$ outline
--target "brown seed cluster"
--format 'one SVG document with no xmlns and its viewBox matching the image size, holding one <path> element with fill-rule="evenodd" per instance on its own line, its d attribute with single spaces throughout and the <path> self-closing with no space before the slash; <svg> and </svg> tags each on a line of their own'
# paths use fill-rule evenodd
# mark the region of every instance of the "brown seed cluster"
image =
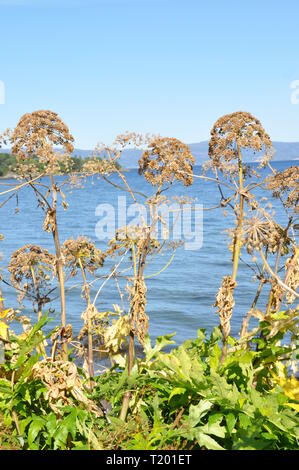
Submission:
<svg viewBox="0 0 299 470">
<path fill-rule="evenodd" d="M 223 276 L 222 283 L 216 296 L 216 301 L 214 305 L 217 309 L 219 315 L 221 328 L 224 338 L 228 338 L 230 331 L 230 321 L 235 303 L 234 297 L 233 296 L 234 290 L 237 284 L 236 282 L 232 280 L 231 276 Z"/>
<path fill-rule="evenodd" d="M 148 143 L 148 149 L 143 152 L 142 156 L 139 160 L 139 174 L 143 174 L 147 181 L 153 185 L 159 187 L 166 183 L 171 183 L 175 180 L 182 182 L 186 186 L 193 184 L 193 166 L 195 162 L 194 158 L 188 146 L 179 140 L 174 138 L 168 138 L 156 137 Z"/>
<path fill-rule="evenodd" d="M 47 358 L 34 365 L 32 369 L 32 375 L 34 379 L 40 379 L 47 389 L 46 398 L 49 402 L 50 406 L 59 417 L 61 413 L 61 406 L 74 405 L 74 401 L 78 402 L 98 417 L 102 416 L 102 412 L 96 405 L 96 404 L 86 397 L 76 365 L 72 362 L 67 362 L 59 360 L 53 361 L 49 358 Z"/>
<path fill-rule="evenodd" d="M 287 283 L 289 287 L 295 291 L 298 289 L 299 285 L 299 260 L 297 257 L 294 263 L 293 258 L 289 258 L 286 260 L 285 267 L 285 268 L 287 272 L 290 268 L 290 274 L 289 274 Z M 296 297 L 291 293 L 287 291 L 286 295 L 286 299 L 288 304 L 292 304 L 294 302 Z"/>
<path fill-rule="evenodd" d="M 280 301 L 280 300 L 283 295 L 283 290 L 276 280 L 273 280 L 271 291 L 271 295 L 270 302 L 271 302 L 270 306 L 272 311 L 276 312 L 279 308 L 281 302 Z"/>
<path fill-rule="evenodd" d="M 136 254 L 137 258 L 140 256 L 144 248 L 144 245 L 147 240 L 149 235 L 149 241 L 147 249 L 149 255 L 160 248 L 160 242 L 154 237 L 150 233 L 151 228 L 147 226 L 128 225 L 117 230 L 114 238 L 109 241 L 109 246 L 107 252 L 108 255 L 112 256 L 116 254 L 123 255 L 126 251 L 131 249 L 133 244 L 136 250 Z"/>
<path fill-rule="evenodd" d="M 26 114 L 22 117 L 13 132 L 10 138 L 12 145 L 12 154 L 15 155 L 19 164 L 19 170 L 24 175 L 31 175 L 41 170 L 49 174 L 58 174 L 61 170 L 61 166 L 67 168 L 70 164 L 70 154 L 74 151 L 73 143 L 74 139 L 70 133 L 68 128 L 56 113 L 48 110 L 41 110 Z M 55 151 L 54 146 L 62 149 L 62 153 Z"/>
<path fill-rule="evenodd" d="M 146 335 L 148 331 L 149 324 L 148 320 L 150 320 L 145 311 L 146 303 L 146 285 L 143 277 L 141 278 L 135 279 L 130 295 L 131 296 L 130 309 L 130 319 L 131 329 L 136 336 L 140 344 L 144 345 Z"/>
<path fill-rule="evenodd" d="M 263 247 L 267 249 L 269 253 L 276 254 L 279 248 L 280 248 L 282 256 L 288 253 L 291 240 L 280 225 L 275 222 L 271 216 L 263 208 L 259 208 L 257 212 L 250 218 L 246 218 L 244 222 L 244 243 L 246 246 L 248 253 L 251 254 L 255 251 L 259 250 L 259 248 Z"/>
<path fill-rule="evenodd" d="M 67 240 L 63 243 L 62 250 L 62 254 L 64 259 L 64 263 L 66 267 L 70 269 L 70 274 L 72 277 L 76 276 L 81 263 L 85 270 L 92 274 L 99 268 L 103 266 L 105 260 L 106 254 L 99 249 L 97 249 L 93 243 L 83 236 L 79 236 L 76 240 L 72 239 Z"/>
<path fill-rule="evenodd" d="M 49 289 L 51 279 L 56 275 L 56 258 L 46 250 L 36 245 L 26 245 L 13 253 L 9 264 L 8 269 L 11 274 L 11 283 L 18 289 L 20 289 L 18 298 L 21 303 L 25 295 L 30 295 L 35 296 L 37 295 L 42 298 L 46 294 Z"/>
<path fill-rule="evenodd" d="M 299 200 L 299 166 L 293 166 L 281 172 L 276 173 L 267 179 L 267 185 L 268 189 L 272 191 L 274 197 L 281 197 L 286 196 L 285 203 L 286 207 L 297 207 Z"/>
<path fill-rule="evenodd" d="M 251 149 L 255 152 L 265 151 L 262 163 L 266 164 L 273 155 L 273 149 L 271 140 L 269 136 L 263 128 L 259 120 L 249 113 L 240 111 L 225 115 L 216 121 L 211 131 L 211 137 L 209 145 L 209 156 L 215 166 L 225 173 L 236 173 L 239 167 L 232 161 L 238 159 L 238 146 L 242 149 Z"/>
</svg>

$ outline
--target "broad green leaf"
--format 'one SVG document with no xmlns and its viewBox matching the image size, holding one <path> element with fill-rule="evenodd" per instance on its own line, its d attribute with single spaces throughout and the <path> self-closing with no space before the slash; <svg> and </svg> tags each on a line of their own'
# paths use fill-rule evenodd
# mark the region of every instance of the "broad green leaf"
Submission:
<svg viewBox="0 0 299 470">
<path fill-rule="evenodd" d="M 8 380 L 4 379 L 0 379 L 0 394 L 2 394 L 10 396 L 12 395 L 12 391 L 11 384 Z"/>
<path fill-rule="evenodd" d="M 224 438 L 226 433 L 225 432 L 225 427 L 220 425 L 219 423 L 209 424 L 209 423 L 204 426 L 201 427 L 202 431 L 203 432 L 210 435 L 211 434 L 221 438 Z"/>
<path fill-rule="evenodd" d="M 27 387 L 25 394 L 25 399 L 30 405 L 31 403 L 31 399 L 29 390 Z"/>
<path fill-rule="evenodd" d="M 176 387 L 171 393 L 168 399 L 168 402 L 170 402 L 171 398 L 176 395 L 180 395 L 185 393 L 186 391 L 186 389 L 181 387 Z"/>
<path fill-rule="evenodd" d="M 20 433 L 23 435 L 25 430 L 28 425 L 32 420 L 33 418 L 30 416 L 22 420 L 19 420 Z"/>
<path fill-rule="evenodd" d="M 210 369 L 214 371 L 217 370 L 220 360 L 221 354 L 221 350 L 218 344 L 215 344 L 211 351 L 209 358 Z"/>
<path fill-rule="evenodd" d="M 33 445 L 35 440 L 38 435 L 42 428 L 43 429 L 45 425 L 45 421 L 44 418 L 38 416 L 34 416 L 34 417 L 29 427 L 28 434 L 28 443 L 30 448 L 31 448 L 35 447 Z"/>
<path fill-rule="evenodd" d="M 242 413 L 240 413 L 239 416 L 239 420 L 240 426 L 241 428 L 246 430 L 250 425 L 251 423 L 250 418 L 246 415 Z"/>
<path fill-rule="evenodd" d="M 209 450 L 224 450 L 224 448 L 219 445 L 216 440 L 215 440 L 210 436 L 201 432 L 202 431 L 199 431 L 195 433 L 195 436 L 198 442 L 201 447 L 204 447 Z"/>
<path fill-rule="evenodd" d="M 229 434 L 231 434 L 235 426 L 237 420 L 236 416 L 232 413 L 229 413 L 226 417 L 226 421 L 227 427 Z"/>
<path fill-rule="evenodd" d="M 198 405 L 191 405 L 190 404 L 188 421 L 191 427 L 195 427 L 200 421 L 202 417 L 206 415 L 213 405 L 213 403 L 208 400 L 201 400 Z"/>
<path fill-rule="evenodd" d="M 56 422 L 56 415 L 53 413 L 52 412 L 49 416 L 48 414 L 46 426 L 49 433 L 51 437 L 54 435 L 57 425 Z"/>
<path fill-rule="evenodd" d="M 76 435 L 76 422 L 77 412 L 76 408 L 73 408 L 69 414 L 61 420 L 58 426 L 54 435 L 54 447 L 57 449 L 61 448 L 65 448 L 67 441 L 67 440 L 69 433 L 72 437 L 74 439 Z"/>
</svg>

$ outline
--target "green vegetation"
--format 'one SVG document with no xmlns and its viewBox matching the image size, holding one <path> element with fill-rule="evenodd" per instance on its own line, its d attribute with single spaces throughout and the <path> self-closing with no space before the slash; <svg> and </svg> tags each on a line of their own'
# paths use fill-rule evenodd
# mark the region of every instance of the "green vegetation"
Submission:
<svg viewBox="0 0 299 470">
<path fill-rule="evenodd" d="M 0 153 L 0 177 L 3 177 L 11 173 L 15 173 L 15 170 L 17 165 L 16 158 L 10 154 L 6 153 Z"/>
<path fill-rule="evenodd" d="M 281 314 L 274 331 L 273 325 L 263 322 L 253 338 L 251 349 L 245 348 L 230 336 L 229 343 L 233 347 L 221 365 L 221 350 L 218 343 L 222 335 L 217 327 L 208 339 L 204 330 L 198 330 L 198 336 L 168 353 L 163 352 L 163 348 L 173 344 L 172 335 L 158 338 L 153 349 L 148 336 L 145 342 L 144 357 L 137 360 L 129 377 L 125 367 L 119 364 L 103 374 L 94 378 L 91 393 L 88 381 L 82 370 L 78 371 L 73 363 L 69 362 L 69 369 L 59 374 L 56 363 L 51 370 L 50 359 L 42 359 L 37 351 L 43 340 L 42 327 L 47 321 L 46 317 L 41 319 L 25 339 L 11 335 L 10 342 L 11 347 L 6 354 L 10 361 L 0 368 L 0 446 L 4 448 L 12 446 L 27 449 L 198 449 L 296 449 L 298 445 L 298 430 L 299 389 L 298 382 L 287 378 L 281 363 L 293 354 L 288 345 L 277 347 L 277 341 L 281 340 L 290 326 L 287 314 Z M 126 423 L 119 418 L 126 390 L 131 390 L 130 413 Z M 260 333 L 269 340 L 260 340 Z"/>
<path fill-rule="evenodd" d="M 9 153 L 0 153 L 0 177 L 4 177 L 8 175 L 16 175 L 18 172 L 18 164 L 15 156 Z M 87 157 L 85 158 L 75 155 L 71 157 L 71 169 L 66 169 L 62 164 L 60 168 L 62 173 L 68 173 L 71 171 L 74 173 L 82 173 L 83 169 L 85 163 L 94 159 L 91 157 Z M 42 174 L 44 167 L 36 158 L 32 158 L 32 161 Z M 99 163 L 102 159 L 98 157 Z"/>
</svg>

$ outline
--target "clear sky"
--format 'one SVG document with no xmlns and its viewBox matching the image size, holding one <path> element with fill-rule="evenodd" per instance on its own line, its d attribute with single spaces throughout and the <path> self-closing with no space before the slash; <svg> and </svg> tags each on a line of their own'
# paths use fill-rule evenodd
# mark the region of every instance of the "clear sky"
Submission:
<svg viewBox="0 0 299 470">
<path fill-rule="evenodd" d="M 39 109 L 50 109 L 59 113 L 75 136 L 77 148 L 92 148 L 100 141 L 110 143 L 116 135 L 127 130 L 158 133 L 179 138 L 189 143 L 207 140 L 214 121 L 223 114 L 239 110 L 248 111 L 256 115 L 274 140 L 299 141 L 299 104 L 291 103 L 291 83 L 299 78 L 299 0 L 293 0 L 203 0 L 0 0 L 0 80 L 5 86 L 5 103 L 0 105 L 0 131 L 15 126 L 23 113 Z"/>
</svg>

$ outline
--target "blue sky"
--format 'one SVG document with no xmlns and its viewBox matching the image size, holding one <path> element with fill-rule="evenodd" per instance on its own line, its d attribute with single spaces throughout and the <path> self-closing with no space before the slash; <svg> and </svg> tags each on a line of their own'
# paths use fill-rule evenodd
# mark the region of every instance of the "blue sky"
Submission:
<svg viewBox="0 0 299 470">
<path fill-rule="evenodd" d="M 77 148 L 92 148 L 100 141 L 110 143 L 116 135 L 127 130 L 158 133 L 162 135 L 178 137 L 188 143 L 207 140 L 214 121 L 221 115 L 241 109 L 251 112 L 261 120 L 273 140 L 299 141 L 299 106 L 291 103 L 291 83 L 299 78 L 299 0 L 254 0 L 243 2 L 233 0 L 208 2 L 196 0 L 0 0 L 1 36 L 0 80 L 5 84 L 5 103 L 0 105 L 0 131 L 15 126 L 22 114 L 38 109 L 53 109 L 64 119 L 75 137 Z"/>
</svg>

